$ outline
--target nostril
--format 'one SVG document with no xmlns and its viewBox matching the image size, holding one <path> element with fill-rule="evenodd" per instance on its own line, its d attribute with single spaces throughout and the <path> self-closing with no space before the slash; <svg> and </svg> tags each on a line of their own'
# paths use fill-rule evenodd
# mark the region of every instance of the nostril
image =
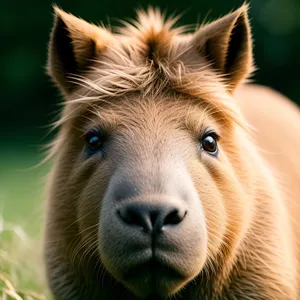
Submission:
<svg viewBox="0 0 300 300">
<path fill-rule="evenodd" d="M 141 229 L 148 233 L 153 231 L 157 233 L 161 231 L 164 226 L 171 225 L 176 225 L 180 223 L 185 217 L 187 213 L 184 209 L 179 208 L 166 205 L 156 205 L 134 204 L 126 204 L 117 210 L 118 217 L 125 223 L 130 226 Z"/>
<path fill-rule="evenodd" d="M 133 210 L 128 210 L 126 207 L 123 209 L 118 210 L 118 213 L 122 220 L 129 224 L 136 224 L 140 222 L 139 217 Z"/>
<path fill-rule="evenodd" d="M 125 206 L 118 210 L 117 212 L 120 217 L 126 224 L 140 227 L 146 230 L 146 229 L 150 229 L 151 226 L 147 217 L 140 207 L 136 206 Z"/>
<path fill-rule="evenodd" d="M 181 211 L 177 209 L 173 209 L 169 214 L 167 214 L 164 220 L 163 225 L 176 225 L 180 223 L 185 217 L 187 213 L 186 211 Z"/>
</svg>

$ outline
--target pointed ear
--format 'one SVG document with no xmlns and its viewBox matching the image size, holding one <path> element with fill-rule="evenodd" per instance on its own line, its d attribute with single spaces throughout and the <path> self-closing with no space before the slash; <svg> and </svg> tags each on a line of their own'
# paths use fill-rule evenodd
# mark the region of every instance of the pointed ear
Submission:
<svg viewBox="0 0 300 300">
<path fill-rule="evenodd" d="M 214 68 L 224 75 L 230 92 L 233 92 L 237 85 L 251 73 L 252 69 L 252 43 L 251 34 L 247 11 L 248 11 L 248 5 L 244 4 L 241 8 L 209 24 L 204 26 L 198 30 L 193 37 L 192 42 L 199 52 L 207 58 Z"/>
<path fill-rule="evenodd" d="M 47 69 L 48 73 L 61 89 L 66 94 L 72 91 L 76 84 L 72 80 L 70 77 L 81 74 L 91 63 L 92 59 L 97 57 L 97 55 L 112 41 L 112 34 L 106 30 L 86 22 L 85 21 L 63 11 L 57 7 L 54 7 L 55 19 L 50 39 L 48 55 L 48 62 Z"/>
</svg>

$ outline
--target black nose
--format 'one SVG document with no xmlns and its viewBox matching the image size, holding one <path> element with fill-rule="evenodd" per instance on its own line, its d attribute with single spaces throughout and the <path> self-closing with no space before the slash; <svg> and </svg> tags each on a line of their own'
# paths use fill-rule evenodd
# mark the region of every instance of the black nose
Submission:
<svg viewBox="0 0 300 300">
<path fill-rule="evenodd" d="M 176 225 L 180 223 L 184 218 L 186 214 L 186 210 L 182 208 L 177 207 L 168 205 L 154 205 L 138 204 L 124 204 L 123 207 L 118 210 L 118 214 L 120 217 L 126 224 L 142 228 L 145 232 L 158 232 L 162 230 L 165 226 L 172 225 Z"/>
</svg>

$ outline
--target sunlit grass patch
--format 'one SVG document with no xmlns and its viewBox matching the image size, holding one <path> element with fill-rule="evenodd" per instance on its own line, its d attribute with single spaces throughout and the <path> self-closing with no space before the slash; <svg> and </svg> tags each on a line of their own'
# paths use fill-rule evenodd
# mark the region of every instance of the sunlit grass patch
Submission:
<svg viewBox="0 0 300 300">
<path fill-rule="evenodd" d="M 15 299 L 18 300 L 37 300 L 46 299 L 46 286 L 44 278 L 41 254 L 41 245 L 40 241 L 35 241 L 27 235 L 21 226 L 7 223 L 0 217 L 0 299 L 7 300 Z"/>
</svg>

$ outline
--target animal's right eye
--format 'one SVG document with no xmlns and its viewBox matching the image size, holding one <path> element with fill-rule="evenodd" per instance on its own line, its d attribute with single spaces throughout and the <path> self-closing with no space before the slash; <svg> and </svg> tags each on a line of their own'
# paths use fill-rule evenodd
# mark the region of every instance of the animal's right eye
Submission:
<svg viewBox="0 0 300 300">
<path fill-rule="evenodd" d="M 202 141 L 202 145 L 204 150 L 210 153 L 215 153 L 217 150 L 217 142 L 216 138 L 211 135 L 208 135 L 204 137 Z"/>
<path fill-rule="evenodd" d="M 218 145 L 217 140 L 218 142 L 218 136 L 213 132 L 207 132 L 203 137 L 201 142 L 202 144 L 202 149 L 209 154 L 215 157 L 219 156 L 218 155 Z"/>
<path fill-rule="evenodd" d="M 86 136 L 86 145 L 87 151 L 89 155 L 95 154 L 96 152 L 101 151 L 103 144 L 102 139 L 99 133 L 95 132 L 89 132 Z"/>
</svg>

